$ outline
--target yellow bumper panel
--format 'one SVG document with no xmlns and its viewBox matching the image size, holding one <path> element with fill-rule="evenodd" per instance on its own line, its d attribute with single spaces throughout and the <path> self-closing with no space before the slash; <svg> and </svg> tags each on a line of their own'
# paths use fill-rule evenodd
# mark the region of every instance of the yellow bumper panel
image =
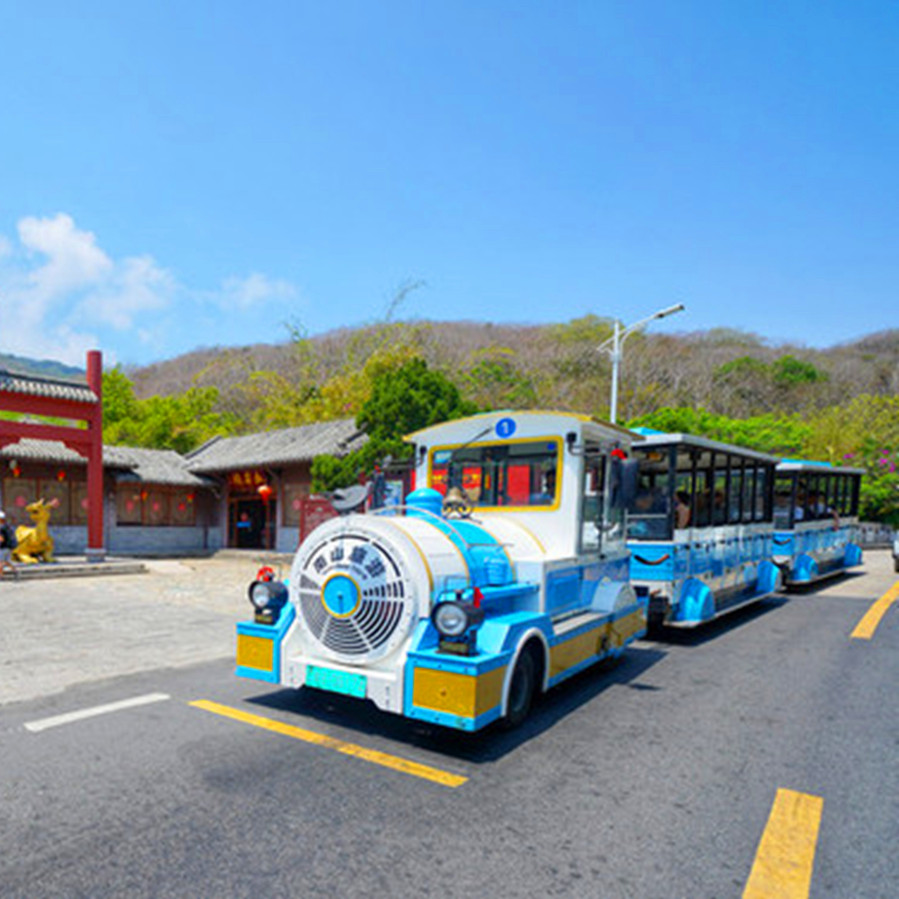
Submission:
<svg viewBox="0 0 899 899">
<path fill-rule="evenodd" d="M 450 715 L 471 718 L 476 718 L 500 705 L 506 670 L 504 666 L 476 676 L 422 667 L 415 667 L 413 679 L 413 702 L 415 706 Z"/>
<path fill-rule="evenodd" d="M 274 655 L 273 650 L 274 643 L 272 639 L 244 634 L 238 634 L 237 645 L 237 665 L 248 668 L 271 672 L 273 668 Z"/>
</svg>

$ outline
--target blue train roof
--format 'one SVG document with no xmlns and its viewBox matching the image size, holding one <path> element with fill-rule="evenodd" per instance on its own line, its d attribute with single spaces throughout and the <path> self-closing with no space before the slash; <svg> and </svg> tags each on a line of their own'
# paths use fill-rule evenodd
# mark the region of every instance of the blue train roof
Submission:
<svg viewBox="0 0 899 899">
<path fill-rule="evenodd" d="M 825 461 L 788 458 L 784 458 L 777 464 L 777 472 L 782 473 L 797 473 L 801 472 L 820 473 L 824 472 L 834 474 L 848 474 L 861 476 L 866 473 L 864 469 L 855 467 L 837 466 Z"/>
<path fill-rule="evenodd" d="M 634 428 L 633 433 L 644 438 L 642 442 L 634 445 L 633 450 L 645 450 L 655 447 L 677 445 L 689 446 L 711 451 L 723 452 L 773 464 L 779 462 L 778 458 L 770 454 L 740 446 L 725 443 L 704 437 L 685 433 L 674 433 L 645 428 Z"/>
</svg>

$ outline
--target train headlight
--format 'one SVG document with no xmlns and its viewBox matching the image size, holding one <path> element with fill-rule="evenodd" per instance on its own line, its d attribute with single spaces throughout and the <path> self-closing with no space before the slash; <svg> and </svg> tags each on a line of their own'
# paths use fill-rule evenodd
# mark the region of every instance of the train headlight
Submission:
<svg viewBox="0 0 899 899">
<path fill-rule="evenodd" d="M 272 623 L 287 602 L 288 592 L 286 585 L 281 581 L 256 580 L 249 585 L 248 592 L 248 597 L 256 612 L 257 621 L 264 623 Z"/>
<path fill-rule="evenodd" d="M 431 617 L 433 625 L 442 637 L 461 637 L 468 628 L 468 617 L 462 604 L 451 601 L 441 603 L 434 607 Z"/>
<path fill-rule="evenodd" d="M 450 640 L 458 640 L 464 638 L 468 632 L 482 623 L 484 616 L 483 610 L 472 603 L 456 601 L 444 601 L 436 605 L 431 612 L 431 621 L 441 637 Z"/>
</svg>

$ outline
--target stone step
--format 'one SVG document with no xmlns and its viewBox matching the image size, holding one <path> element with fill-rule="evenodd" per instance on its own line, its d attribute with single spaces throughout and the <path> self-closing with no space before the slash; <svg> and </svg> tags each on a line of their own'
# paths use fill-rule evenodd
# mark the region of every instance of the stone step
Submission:
<svg viewBox="0 0 899 899">
<path fill-rule="evenodd" d="M 0 578 L 4 582 L 45 579 L 146 573 L 147 569 L 143 562 L 135 560 L 114 560 L 98 562 L 94 561 L 67 561 L 31 564 L 15 563 L 15 573 L 4 572 Z"/>
</svg>

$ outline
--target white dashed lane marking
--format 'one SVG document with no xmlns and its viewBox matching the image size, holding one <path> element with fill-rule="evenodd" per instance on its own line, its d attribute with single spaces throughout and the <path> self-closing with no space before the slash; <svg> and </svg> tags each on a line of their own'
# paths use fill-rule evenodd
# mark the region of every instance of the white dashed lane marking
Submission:
<svg viewBox="0 0 899 899">
<path fill-rule="evenodd" d="M 30 722 L 24 725 L 25 729 L 32 732 L 37 732 L 89 718 L 166 700 L 170 699 L 169 694 L 159 693 L 151 693 L 129 699 L 75 711 Z"/>
</svg>

